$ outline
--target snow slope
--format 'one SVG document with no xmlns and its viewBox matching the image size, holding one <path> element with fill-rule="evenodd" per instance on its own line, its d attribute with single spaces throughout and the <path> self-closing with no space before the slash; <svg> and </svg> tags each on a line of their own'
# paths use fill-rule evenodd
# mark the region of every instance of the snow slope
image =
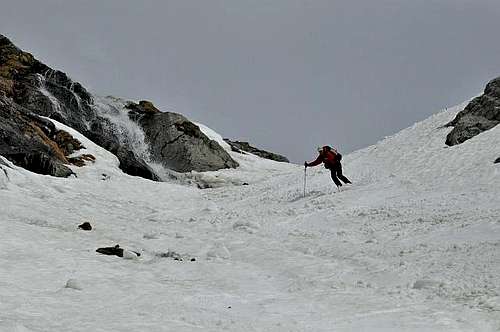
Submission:
<svg viewBox="0 0 500 332">
<path fill-rule="evenodd" d="M 220 187 L 203 190 L 171 183 L 158 183 L 126 175 L 119 170 L 116 158 L 69 128 L 57 123 L 80 139 L 91 153 L 97 157 L 97 163 L 74 169 L 78 178 L 61 179 L 29 173 L 2 159 L 7 166 L 0 164 L 0 331 L 426 331 L 498 331 L 500 327 L 500 165 L 492 162 L 499 154 L 500 128 L 495 128 L 457 146 L 445 147 L 445 137 L 450 129 L 440 127 L 455 116 L 461 106 L 440 113 L 370 147 L 344 156 L 344 172 L 354 183 L 339 194 L 333 187 L 327 170 L 320 167 L 308 170 L 308 195 L 302 198 L 303 170 L 301 166 L 273 162 L 250 155 L 231 154 L 242 166 L 237 169 L 195 175 Z M 130 260 L 96 254 L 95 248 L 117 244 L 142 253 L 140 259 Z M 76 225 L 88 220 L 95 228 L 90 232 L 78 231 Z M 179 261 L 163 256 L 170 250 L 180 254 L 185 260 Z M 217 139 L 217 134 L 202 128 L 211 137 Z"/>
</svg>

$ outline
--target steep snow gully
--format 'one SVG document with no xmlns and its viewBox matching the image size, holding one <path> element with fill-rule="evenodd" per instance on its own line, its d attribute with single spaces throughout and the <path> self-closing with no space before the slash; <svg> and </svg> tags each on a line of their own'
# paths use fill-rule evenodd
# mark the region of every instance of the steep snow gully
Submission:
<svg viewBox="0 0 500 332">
<path fill-rule="evenodd" d="M 339 193 L 334 190 L 327 171 L 319 167 L 308 170 L 308 193 L 302 198 L 302 167 L 229 152 L 240 165 L 239 169 L 191 174 L 198 179 L 211 184 L 215 188 L 203 190 L 174 183 L 159 183 L 125 175 L 119 170 L 117 159 L 70 128 L 57 124 L 78 138 L 97 159 L 95 163 L 74 170 L 78 177 L 65 179 L 33 174 L 17 167 L 0 157 L 0 246 L 0 331 L 427 331 L 498 331 L 500 327 L 500 165 L 492 162 L 499 155 L 500 127 L 496 127 L 458 146 L 448 147 L 444 144 L 449 128 L 443 128 L 464 105 L 437 114 L 370 147 L 344 156 L 345 174 L 356 183 Z M 141 257 L 129 260 L 96 254 L 97 247 L 116 245 L 142 253 Z M 229 150 L 220 136 L 202 125 L 204 133 Z M 76 225 L 89 221 L 94 229 L 89 232 L 78 230 Z"/>
</svg>

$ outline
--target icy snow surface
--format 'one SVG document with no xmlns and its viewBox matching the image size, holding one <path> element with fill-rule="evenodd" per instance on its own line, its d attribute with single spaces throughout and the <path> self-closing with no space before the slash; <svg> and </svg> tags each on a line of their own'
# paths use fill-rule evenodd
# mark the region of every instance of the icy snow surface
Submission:
<svg viewBox="0 0 500 332">
<path fill-rule="evenodd" d="M 252 155 L 231 154 L 241 165 L 239 169 L 204 173 L 209 180 L 218 183 L 218 188 L 203 190 L 171 183 L 158 183 L 122 174 L 115 157 L 67 127 L 87 148 L 76 153 L 92 153 L 98 161 L 81 168 L 73 168 L 79 177 L 64 179 L 34 174 L 14 166 L 1 157 L 0 168 L 0 331 L 435 331 L 499 331 L 500 324 L 500 164 L 492 164 L 500 151 L 500 126 L 455 147 L 444 147 L 445 136 L 451 129 L 440 127 L 453 118 L 462 105 L 436 115 L 370 147 L 344 156 L 344 173 L 355 183 L 339 193 L 333 188 L 328 171 L 319 166 L 308 170 L 307 197 L 302 197 L 304 169 L 300 166 L 263 160 Z M 138 259 L 129 260 L 95 253 L 96 248 L 116 245 L 142 253 Z M 78 230 L 77 225 L 88 220 L 94 228 L 89 232 Z M 214 139 L 220 136 L 206 128 L 201 128 Z"/>
</svg>

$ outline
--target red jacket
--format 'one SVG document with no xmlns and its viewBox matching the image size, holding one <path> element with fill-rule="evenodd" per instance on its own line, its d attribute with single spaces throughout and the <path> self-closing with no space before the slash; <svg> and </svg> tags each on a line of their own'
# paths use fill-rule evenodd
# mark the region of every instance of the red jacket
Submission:
<svg viewBox="0 0 500 332">
<path fill-rule="evenodd" d="M 316 166 L 323 162 L 326 166 L 332 166 L 337 162 L 336 153 L 333 151 L 328 151 L 324 152 L 323 150 L 315 160 L 307 164 L 308 167 Z"/>
</svg>

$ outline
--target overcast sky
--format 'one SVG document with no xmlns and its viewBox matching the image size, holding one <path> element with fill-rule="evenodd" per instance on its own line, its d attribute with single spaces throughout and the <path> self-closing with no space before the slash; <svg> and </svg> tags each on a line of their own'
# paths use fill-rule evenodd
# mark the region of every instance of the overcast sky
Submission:
<svg viewBox="0 0 500 332">
<path fill-rule="evenodd" d="M 84 1 L 52 0 L 0 0 L 0 32 L 53 68 L 62 70 L 97 94 L 124 97 L 132 100 L 151 99 L 161 110 L 179 112 L 194 120 L 208 125 L 226 137 L 243 140 L 285 155 L 298 163 L 315 158 L 315 146 L 327 144 L 337 146 L 345 153 L 369 145 L 414 123 L 445 107 L 457 104 L 481 92 L 486 82 L 500 74 L 500 0 L 362 0 L 358 1 L 290 0 L 175 0 L 88 0 Z"/>
</svg>

